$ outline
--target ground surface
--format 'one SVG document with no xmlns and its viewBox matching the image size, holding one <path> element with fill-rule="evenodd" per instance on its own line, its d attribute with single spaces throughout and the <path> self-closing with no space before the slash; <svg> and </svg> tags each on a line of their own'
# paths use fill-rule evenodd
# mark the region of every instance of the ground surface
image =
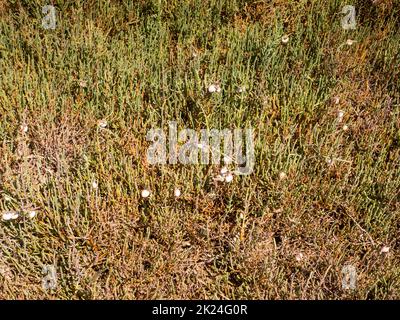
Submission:
<svg viewBox="0 0 400 320">
<path fill-rule="evenodd" d="M 55 30 L 42 28 L 42 1 L 13 1 L 0 1 L 0 212 L 19 211 L 18 219 L 0 221 L 0 298 L 91 299 L 217 298 L 226 299 L 365 299 L 400 298 L 400 162 L 400 3 L 396 1 L 355 1 L 357 29 L 345 30 L 341 27 L 342 9 L 349 1 L 247 1 L 243 0 L 55 1 L 57 25 Z M 249 176 L 235 176 L 231 183 L 213 181 L 221 166 L 211 165 L 150 165 L 146 158 L 146 133 L 155 126 L 167 130 L 168 121 L 177 121 L 179 128 L 255 128 L 255 171 Z M 43 265 L 54 265 L 58 275 L 55 290 L 43 288 Z M 343 267 L 351 264 L 357 272 L 356 290 L 342 288 Z M 208 94 L 207 87 L 214 83 L 221 85 L 221 93 Z M 147 199 L 140 196 L 144 187 L 152 192 Z M 176 186 L 183 192 L 177 199 L 173 194 Z M 38 213 L 32 219 L 25 215 L 31 209 Z M 108 122 L 104 129 L 98 124 L 103 118 Z"/>
</svg>

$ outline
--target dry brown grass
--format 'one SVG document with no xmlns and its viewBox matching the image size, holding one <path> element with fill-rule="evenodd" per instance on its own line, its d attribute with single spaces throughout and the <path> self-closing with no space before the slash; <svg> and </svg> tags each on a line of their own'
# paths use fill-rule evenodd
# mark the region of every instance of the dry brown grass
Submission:
<svg viewBox="0 0 400 320">
<path fill-rule="evenodd" d="M 340 6 L 332 1 L 205 1 L 189 1 L 164 3 L 158 21 L 157 1 L 141 1 L 128 9 L 118 2 L 109 4 L 93 1 L 75 4 L 60 1 L 60 27 L 52 33 L 40 30 L 40 11 L 35 3 L 0 4 L 5 36 L 0 37 L 0 211 L 37 209 L 37 217 L 0 222 L 0 299 L 398 299 L 400 290 L 399 247 L 400 210 L 399 193 L 400 125 L 398 20 L 394 14 L 400 8 L 395 1 L 380 1 L 375 7 L 368 1 L 356 1 L 360 14 L 359 29 L 346 34 L 339 27 Z M 248 123 L 256 129 L 256 168 L 250 177 L 236 177 L 231 184 L 215 183 L 213 179 L 220 166 L 151 166 L 145 156 L 149 143 L 145 140 L 147 130 L 177 118 L 180 127 L 241 127 Z M 43 265 L 54 264 L 58 273 L 57 290 L 44 290 L 41 285 Z M 342 290 L 342 267 L 349 263 L 357 268 L 357 290 Z M 215 98 L 204 93 L 204 88 L 213 79 L 225 86 L 222 96 Z M 232 92 L 241 81 L 250 88 L 243 97 Z M 285 47 L 279 43 L 282 34 L 290 34 L 290 41 Z M 152 190 L 151 196 L 145 199 L 139 195 L 143 187 Z M 98 127 L 99 119 L 107 119 L 108 125 L 104 130 Z M 172 193 L 175 187 L 182 189 L 182 196 L 176 199 Z M 28 132 L 21 131 L 20 124 L 28 124 Z M 357 41 L 351 46 L 344 44 L 350 38 Z M 339 110 L 345 111 L 342 121 L 338 121 Z M 390 247 L 389 253 L 380 253 L 383 246 Z M 285 172 L 286 179 L 279 178 L 279 172 Z"/>
</svg>

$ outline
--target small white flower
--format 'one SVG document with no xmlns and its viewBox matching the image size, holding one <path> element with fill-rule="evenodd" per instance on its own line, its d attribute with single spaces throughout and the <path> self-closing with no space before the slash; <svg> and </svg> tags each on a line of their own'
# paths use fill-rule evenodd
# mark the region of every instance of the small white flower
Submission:
<svg viewBox="0 0 400 320">
<path fill-rule="evenodd" d="M 180 197 L 181 193 L 180 189 L 176 188 L 175 187 L 174 193 L 175 197 Z"/>
<path fill-rule="evenodd" d="M 326 161 L 328 165 L 333 165 L 334 162 L 332 158 L 328 157 L 327 156 Z"/>
<path fill-rule="evenodd" d="M 199 149 L 203 149 L 204 147 L 204 145 L 200 143 L 198 143 L 197 146 Z"/>
<path fill-rule="evenodd" d="M 85 88 L 83 87 L 87 87 L 87 82 L 83 80 L 80 80 L 79 82 L 79 86 Z"/>
<path fill-rule="evenodd" d="M 12 199 L 10 196 L 6 195 L 4 197 L 4 201 L 11 201 Z"/>
<path fill-rule="evenodd" d="M 221 175 L 224 175 L 228 173 L 228 169 L 225 165 L 224 167 L 222 167 L 220 171 Z"/>
<path fill-rule="evenodd" d="M 245 92 L 246 88 L 243 86 L 239 86 L 241 87 L 238 87 L 237 91 L 238 93 L 242 93 Z"/>
<path fill-rule="evenodd" d="M 338 121 L 341 122 L 344 116 L 344 111 L 340 110 L 338 112 Z"/>
<path fill-rule="evenodd" d="M 348 39 L 346 42 L 347 45 L 350 46 L 354 44 L 356 42 L 354 40 Z"/>
<path fill-rule="evenodd" d="M 295 257 L 296 261 L 301 261 L 303 258 L 303 254 L 301 253 L 297 253 Z"/>
<path fill-rule="evenodd" d="M 233 175 L 230 173 L 225 177 L 225 181 L 228 183 L 230 183 L 233 179 Z"/>
<path fill-rule="evenodd" d="M 285 172 L 280 172 L 279 174 L 279 178 L 280 180 L 284 180 L 287 176 Z"/>
<path fill-rule="evenodd" d="M 244 214 L 241 212 L 239 216 L 239 217 L 242 221 L 244 218 Z"/>
<path fill-rule="evenodd" d="M 2 219 L 6 221 L 16 219 L 19 217 L 19 214 L 16 212 L 9 211 L 4 213 L 3 212 Z"/>
<path fill-rule="evenodd" d="M 208 87 L 208 91 L 209 93 L 213 93 L 216 92 L 216 86 L 213 84 Z"/>
<path fill-rule="evenodd" d="M 36 215 L 37 214 L 36 211 L 32 210 L 28 212 L 27 215 L 30 219 L 33 219 Z"/>
<path fill-rule="evenodd" d="M 93 189 L 97 189 L 98 188 L 98 184 L 96 180 L 93 180 L 92 183 L 92 187 Z"/>
<path fill-rule="evenodd" d="M 340 98 L 336 96 L 335 98 L 334 96 L 334 102 L 336 105 L 339 104 L 340 100 Z"/>
<path fill-rule="evenodd" d="M 102 119 L 98 121 L 98 126 L 101 128 L 106 128 L 108 124 L 107 120 L 103 119 Z"/>
<path fill-rule="evenodd" d="M 21 125 L 21 130 L 24 134 L 25 133 L 28 131 L 28 126 L 26 124 L 22 124 L 24 125 Z"/>
<path fill-rule="evenodd" d="M 221 182 L 225 180 L 225 179 L 222 175 L 218 175 L 213 179 L 216 181 L 220 181 Z"/>
<path fill-rule="evenodd" d="M 149 197 L 150 193 L 150 191 L 146 189 L 145 189 L 141 191 L 141 195 L 144 199 L 145 198 Z"/>
<path fill-rule="evenodd" d="M 283 37 L 282 35 L 281 42 L 284 44 L 288 43 L 289 39 L 289 36 L 288 35 L 284 35 Z"/>
<path fill-rule="evenodd" d="M 191 245 L 190 241 L 184 241 L 183 243 L 182 241 L 182 246 L 183 248 L 187 248 L 191 246 Z"/>
<path fill-rule="evenodd" d="M 213 93 L 217 92 L 217 93 L 221 92 L 221 89 L 219 85 L 217 84 L 212 84 L 208 87 L 208 91 L 209 93 Z"/>
<path fill-rule="evenodd" d="M 390 249 L 391 248 L 387 246 L 384 246 L 383 248 L 382 246 L 381 253 L 388 253 Z"/>
<path fill-rule="evenodd" d="M 350 128 L 346 125 L 344 125 L 343 128 L 344 131 L 346 131 Z"/>
</svg>

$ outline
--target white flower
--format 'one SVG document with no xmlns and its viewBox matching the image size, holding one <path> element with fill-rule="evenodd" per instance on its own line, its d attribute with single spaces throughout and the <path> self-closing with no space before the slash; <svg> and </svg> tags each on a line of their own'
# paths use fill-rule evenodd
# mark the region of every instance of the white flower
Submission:
<svg viewBox="0 0 400 320">
<path fill-rule="evenodd" d="M 11 201 L 12 199 L 10 196 L 6 195 L 4 197 L 5 202 L 6 201 Z"/>
<path fill-rule="evenodd" d="M 24 134 L 25 133 L 28 131 L 28 126 L 26 124 L 22 124 L 24 125 L 21 125 L 21 130 Z"/>
<path fill-rule="evenodd" d="M 175 187 L 174 193 L 175 197 L 179 197 L 181 194 L 181 193 L 180 189 L 176 188 Z"/>
<path fill-rule="evenodd" d="M 212 84 L 208 87 L 208 91 L 209 93 L 213 93 L 217 92 L 217 93 L 221 92 L 221 89 L 219 85 L 217 84 Z"/>
<path fill-rule="evenodd" d="M 27 214 L 27 216 L 31 219 L 33 219 L 36 215 L 37 214 L 36 211 L 32 210 L 33 211 L 29 211 Z"/>
<path fill-rule="evenodd" d="M 214 192 L 211 192 L 207 194 L 208 197 L 212 199 L 216 198 L 217 196 L 218 195 Z"/>
<path fill-rule="evenodd" d="M 87 82 L 83 80 L 80 80 L 79 82 L 79 86 L 82 87 L 87 87 Z"/>
<path fill-rule="evenodd" d="M 98 126 L 101 128 L 106 128 L 108 124 L 107 120 L 103 119 L 102 119 L 98 121 Z"/>
<path fill-rule="evenodd" d="M 241 93 L 245 92 L 246 88 L 243 86 L 239 87 L 238 86 L 237 92 L 239 93 Z"/>
<path fill-rule="evenodd" d="M 233 179 L 233 175 L 230 173 L 225 177 L 225 181 L 228 183 L 230 183 Z"/>
<path fill-rule="evenodd" d="M 339 97 L 335 96 L 337 97 L 334 97 L 334 102 L 335 104 L 339 104 L 340 100 Z"/>
<path fill-rule="evenodd" d="M 208 87 L 208 91 L 209 93 L 213 93 L 216 92 L 216 86 L 213 84 Z"/>
<path fill-rule="evenodd" d="M 200 149 L 203 149 L 204 147 L 204 145 L 200 143 L 198 145 L 197 143 L 197 147 Z"/>
<path fill-rule="evenodd" d="M 346 131 L 350 128 L 346 125 L 344 125 L 343 128 L 344 131 Z"/>
<path fill-rule="evenodd" d="M 221 182 L 225 180 L 225 179 L 222 175 L 218 175 L 213 179 L 216 181 L 221 181 Z"/>
<path fill-rule="evenodd" d="M 93 180 L 92 183 L 92 187 L 93 189 L 97 189 L 98 188 L 98 184 L 96 180 Z"/>
<path fill-rule="evenodd" d="M 353 45 L 355 41 L 350 39 L 349 38 L 346 42 L 347 45 L 349 46 Z"/>
<path fill-rule="evenodd" d="M 10 220 L 17 219 L 19 216 L 17 212 L 8 211 L 8 212 L 3 213 L 2 218 L 2 219 L 6 221 Z"/>
<path fill-rule="evenodd" d="M 340 110 L 338 112 L 338 121 L 341 122 L 344 116 L 344 111 Z"/>
<path fill-rule="evenodd" d="M 144 198 L 146 198 L 150 195 L 150 191 L 146 189 L 143 189 L 141 192 L 141 196 Z"/>
<path fill-rule="evenodd" d="M 220 171 L 221 175 L 226 175 L 224 174 L 228 173 L 228 169 L 225 165 L 224 167 L 222 167 Z"/>
<path fill-rule="evenodd" d="M 326 161 L 328 165 L 333 165 L 334 161 L 332 158 L 328 157 L 327 156 Z"/>
<path fill-rule="evenodd" d="M 241 212 L 239 216 L 239 217 L 242 221 L 244 218 L 244 214 Z"/>
<path fill-rule="evenodd" d="M 382 246 L 381 253 L 388 253 L 390 249 L 391 248 L 387 246 L 384 246 L 383 248 Z"/>
<path fill-rule="evenodd" d="M 303 258 L 303 254 L 301 253 L 297 253 L 295 257 L 296 261 L 301 261 Z"/>
<path fill-rule="evenodd" d="M 282 35 L 281 42 L 284 44 L 288 43 L 289 39 L 289 36 L 288 35 L 284 35 L 283 37 Z"/>
<path fill-rule="evenodd" d="M 284 180 L 287 176 L 285 172 L 280 172 L 279 174 L 279 178 L 280 180 Z"/>
</svg>

